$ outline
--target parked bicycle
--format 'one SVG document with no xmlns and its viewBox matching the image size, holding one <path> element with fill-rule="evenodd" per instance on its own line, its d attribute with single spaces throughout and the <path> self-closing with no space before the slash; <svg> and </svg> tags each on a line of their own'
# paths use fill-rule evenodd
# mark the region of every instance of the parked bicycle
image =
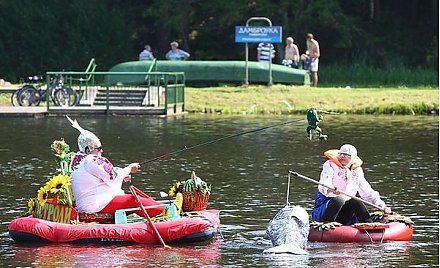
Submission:
<svg viewBox="0 0 440 268">
<path fill-rule="evenodd" d="M 41 101 L 46 101 L 47 95 L 47 89 L 42 88 L 45 84 L 42 76 L 32 76 L 28 78 L 30 83 L 25 85 L 21 88 L 14 92 L 11 98 L 11 102 L 13 106 L 19 105 L 22 106 L 29 106 L 33 105 L 38 106 Z M 69 106 L 75 106 L 78 101 L 78 94 L 72 89 L 64 84 L 64 77 L 61 75 L 56 75 L 52 81 L 50 85 L 51 99 L 55 106 L 61 106 L 65 107 Z"/>
</svg>

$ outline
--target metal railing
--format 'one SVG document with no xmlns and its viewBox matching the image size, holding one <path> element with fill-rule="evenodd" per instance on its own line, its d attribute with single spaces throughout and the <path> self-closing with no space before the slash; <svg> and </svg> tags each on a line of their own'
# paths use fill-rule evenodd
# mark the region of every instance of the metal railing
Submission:
<svg viewBox="0 0 440 268">
<path fill-rule="evenodd" d="M 59 72 L 51 71 L 46 73 L 46 81 L 49 86 L 55 75 L 62 75 L 66 82 L 65 87 L 70 88 L 69 92 L 74 92 L 77 96 L 77 100 L 74 106 L 87 107 L 101 109 L 105 106 L 107 113 L 116 107 L 120 110 L 125 107 L 141 109 L 155 109 L 164 114 L 184 112 L 184 96 L 185 80 L 185 76 L 183 72 L 152 72 L 150 70 L 146 72 Z M 53 107 L 49 98 L 46 98 L 47 111 L 49 112 Z M 51 96 L 51 87 L 48 86 L 47 96 Z M 81 78 L 85 77 L 89 78 L 86 84 Z"/>
</svg>

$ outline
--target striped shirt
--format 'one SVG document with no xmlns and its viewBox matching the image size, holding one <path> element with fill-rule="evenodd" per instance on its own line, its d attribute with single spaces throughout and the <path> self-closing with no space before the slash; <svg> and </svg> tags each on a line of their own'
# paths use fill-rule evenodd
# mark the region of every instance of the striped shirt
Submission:
<svg viewBox="0 0 440 268">
<path fill-rule="evenodd" d="M 257 48 L 257 52 L 258 51 L 260 56 L 259 59 L 260 62 L 268 62 L 270 59 L 269 54 L 270 56 L 270 50 L 272 50 L 272 58 L 273 58 L 275 54 L 275 50 L 273 45 L 270 43 L 260 43 Z"/>
</svg>

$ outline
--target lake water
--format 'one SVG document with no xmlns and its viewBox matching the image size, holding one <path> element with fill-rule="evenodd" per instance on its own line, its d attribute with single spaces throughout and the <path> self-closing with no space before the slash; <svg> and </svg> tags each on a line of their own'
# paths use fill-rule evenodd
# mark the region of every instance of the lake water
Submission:
<svg viewBox="0 0 440 268">
<path fill-rule="evenodd" d="M 0 263 L 2 267 L 159 267 L 393 267 L 433 267 L 439 265 L 439 117 L 383 116 L 326 116 L 321 126 L 330 139 L 322 142 L 306 140 L 306 120 L 236 137 L 181 153 L 169 159 L 143 165 L 141 171 L 133 176 L 132 183 L 158 199 L 159 191 L 167 191 L 173 180 L 185 178 L 193 168 L 200 177 L 213 185 L 209 206 L 221 210 L 221 235 L 214 241 L 203 245 L 175 246 L 170 249 L 142 245 L 122 246 L 85 246 L 58 244 L 40 246 L 14 243 L 8 236 L 7 227 L 10 220 L 26 212 L 26 201 L 54 174 L 56 166 L 49 147 L 53 140 L 63 137 L 75 149 L 77 134 L 64 118 L 0 118 Z M 318 180 L 324 159 L 323 152 L 331 148 L 338 148 L 344 143 L 353 143 L 357 148 L 368 180 L 393 210 L 410 217 L 415 223 L 413 240 L 409 242 L 353 244 L 329 243 L 308 243 L 308 256 L 277 255 L 273 256 L 261 253 L 272 244 L 265 237 L 265 230 L 269 221 L 286 203 L 287 171 L 293 170 Z M 186 115 L 173 118 L 114 117 L 78 118 L 81 125 L 97 134 L 103 143 L 104 153 L 115 165 L 121 166 L 131 162 L 139 162 L 192 145 L 237 133 L 303 117 L 254 117 Z M 299 178 L 292 178 L 289 202 L 304 207 L 310 213 L 316 186 Z"/>
</svg>

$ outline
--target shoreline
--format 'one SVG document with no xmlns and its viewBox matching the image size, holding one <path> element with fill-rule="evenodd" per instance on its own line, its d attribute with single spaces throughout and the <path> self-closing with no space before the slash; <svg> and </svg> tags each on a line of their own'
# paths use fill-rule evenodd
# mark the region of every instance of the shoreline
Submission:
<svg viewBox="0 0 440 268">
<path fill-rule="evenodd" d="M 208 114 L 243 115 L 297 115 L 304 114 L 308 108 L 313 107 L 321 110 L 345 114 L 368 115 L 439 115 L 439 88 L 408 88 L 404 87 L 386 88 L 350 88 L 322 87 L 314 88 L 306 86 L 277 85 L 269 86 L 260 85 L 238 86 L 226 86 L 198 88 L 185 87 L 185 111 L 189 114 L 196 114 L 200 113 Z M 0 107 L 11 106 L 10 99 L 11 93 L 1 93 L 0 98 Z"/>
<path fill-rule="evenodd" d="M 439 115 L 439 88 L 319 88 L 314 88 L 306 86 L 289 86 L 285 85 L 261 86 L 252 86 L 197 88 L 185 87 L 185 110 L 189 113 L 244 114 L 262 115 L 266 114 L 275 115 L 304 114 L 308 108 L 313 107 L 321 110 L 347 114 L 424 115 Z"/>
</svg>

